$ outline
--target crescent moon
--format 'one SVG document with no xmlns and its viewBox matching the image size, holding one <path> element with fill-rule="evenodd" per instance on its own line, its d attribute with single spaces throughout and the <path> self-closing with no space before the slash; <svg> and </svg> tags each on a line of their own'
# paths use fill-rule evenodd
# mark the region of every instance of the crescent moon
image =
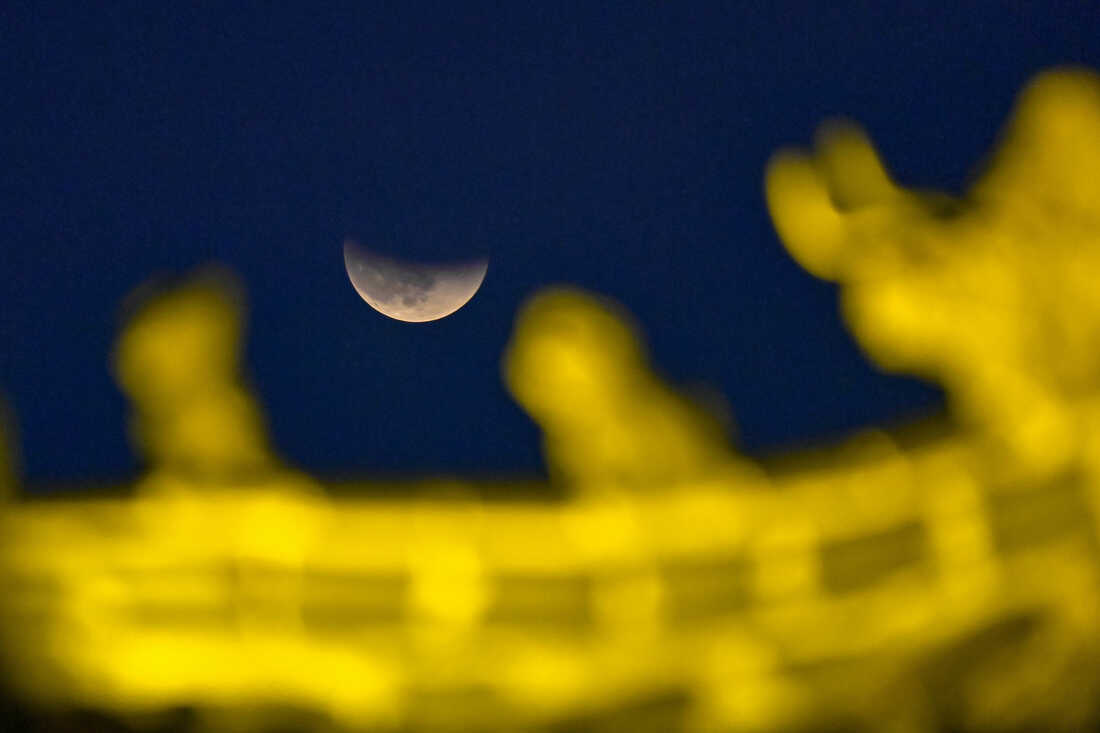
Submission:
<svg viewBox="0 0 1100 733">
<path fill-rule="evenodd" d="M 468 302 L 478 290 L 487 272 L 488 260 L 482 259 L 456 264 L 426 264 L 412 263 L 379 255 L 349 240 L 344 242 L 344 258 L 347 274 L 356 291 L 372 308 L 393 319 L 409 322 L 424 322 L 440 319 L 456 311 Z"/>
</svg>

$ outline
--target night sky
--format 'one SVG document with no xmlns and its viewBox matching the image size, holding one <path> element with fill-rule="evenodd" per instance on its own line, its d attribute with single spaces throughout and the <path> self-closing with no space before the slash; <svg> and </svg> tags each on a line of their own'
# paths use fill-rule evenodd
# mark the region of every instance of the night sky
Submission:
<svg viewBox="0 0 1100 733">
<path fill-rule="evenodd" d="M 188 3 L 86 3 L 85 10 L 59 10 L 67 3 L 0 3 L 0 387 L 16 414 L 25 481 L 40 485 L 125 479 L 140 469 L 124 433 L 127 407 L 107 368 L 123 297 L 153 275 L 182 275 L 207 262 L 224 262 L 241 276 L 249 296 L 248 366 L 279 450 L 291 463 L 321 475 L 534 475 L 541 471 L 537 430 L 503 390 L 499 362 L 518 305 L 540 287 L 565 282 L 612 296 L 637 315 L 659 370 L 676 382 L 715 387 L 729 399 L 745 451 L 759 453 L 828 440 L 863 426 L 904 420 L 942 408 L 939 390 L 913 380 L 879 373 L 863 359 L 838 317 L 835 286 L 816 281 L 787 257 L 770 225 L 762 194 L 764 164 L 781 145 L 807 145 L 821 120 L 843 114 L 865 125 L 901 183 L 960 192 L 994 141 L 1018 90 L 1033 73 L 1055 64 L 1083 63 L 1100 69 L 1100 13 L 1092 2 L 983 3 L 830 2 L 606 3 L 351 3 L 342 8 L 276 3 L 216 3 L 197 11 Z M 386 319 L 359 299 L 343 270 L 344 237 L 412 259 L 492 257 L 483 287 L 467 306 L 439 322 L 413 325 Z"/>
</svg>

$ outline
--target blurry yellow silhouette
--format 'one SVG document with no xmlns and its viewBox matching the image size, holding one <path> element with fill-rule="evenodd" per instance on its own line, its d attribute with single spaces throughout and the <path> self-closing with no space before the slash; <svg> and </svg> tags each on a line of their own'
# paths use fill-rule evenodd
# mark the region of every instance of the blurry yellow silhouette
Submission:
<svg viewBox="0 0 1100 733">
<path fill-rule="evenodd" d="M 1065 464 L 1091 433 L 1100 373 L 1100 291 L 1095 282 L 1100 266 L 1100 78 L 1085 70 L 1058 70 L 1041 75 L 1022 93 L 1015 115 L 989 168 L 961 199 L 906 190 L 892 181 L 865 136 L 854 124 L 834 124 L 822 128 L 814 155 L 785 151 L 771 160 L 766 181 L 768 204 L 781 237 L 795 258 L 814 274 L 840 282 L 845 315 L 867 353 L 886 368 L 929 376 L 945 384 L 959 417 L 999 442 L 1008 456 L 1045 472 Z"/>
<path fill-rule="evenodd" d="M 596 296 L 563 287 L 536 294 L 520 312 L 502 365 L 506 386 L 543 431 L 549 474 L 569 490 L 561 501 L 479 500 L 464 482 L 387 489 L 386 498 L 326 498 L 319 485 L 278 461 L 241 370 L 241 294 L 226 273 L 211 272 L 140 301 L 123 328 L 112 362 L 120 385 L 132 402 L 134 443 L 149 466 L 132 498 L 19 498 L 0 511 L 0 622 L 8 692 L 35 712 L 90 708 L 155 731 L 167 710 L 189 708 L 195 730 L 341 730 L 974 731 L 1081 731 L 1100 722 L 1100 454 L 1096 392 L 1100 329 L 1100 81 L 1083 69 L 1043 73 L 1026 89 L 990 166 L 963 197 L 906 190 L 891 180 L 864 134 L 851 122 L 823 127 L 815 153 L 781 152 L 766 171 L 767 201 L 782 241 L 810 272 L 840 283 L 845 315 L 868 354 L 883 367 L 940 380 L 947 388 L 957 420 L 934 434 L 872 431 L 758 468 L 731 451 L 718 421 L 658 380 L 625 313 Z M 14 486 L 13 473 L 0 465 L 0 486 Z"/>
<path fill-rule="evenodd" d="M 1096 715 L 1098 618 L 1096 543 L 1100 514 L 1100 475 L 1096 471 L 1097 388 L 1100 381 L 1100 201 L 1100 77 L 1087 70 L 1071 69 L 1042 73 L 1021 93 L 1017 109 L 988 167 L 962 198 L 907 190 L 893 183 L 863 132 L 849 122 L 823 126 L 813 155 L 788 150 L 773 157 L 766 176 L 766 196 L 777 230 L 793 256 L 811 272 L 840 283 L 844 314 L 864 349 L 885 368 L 931 377 L 945 384 L 955 413 L 976 441 L 968 472 L 983 486 L 989 553 L 1000 552 L 1002 581 L 991 584 L 1004 621 L 945 657 L 954 664 L 938 667 L 940 702 L 950 704 L 954 724 L 969 729 L 1074 729 Z M 985 594 L 972 584 L 967 593 L 971 602 Z M 982 547 L 971 529 L 970 547 Z"/>
<path fill-rule="evenodd" d="M 273 461 L 262 417 L 242 380 L 240 297 L 233 279 L 224 271 L 209 271 L 178 290 L 155 294 L 127 324 L 114 353 L 114 366 L 119 384 L 132 401 L 134 413 L 132 433 L 136 443 L 152 467 L 218 479 L 240 478 L 272 468 Z"/>
<path fill-rule="evenodd" d="M 668 490 L 680 482 L 703 477 L 729 464 L 729 451 L 719 420 L 664 386 L 650 370 L 644 350 L 625 317 L 614 305 L 577 290 L 561 288 L 542 292 L 528 302 L 517 317 L 514 335 L 504 361 L 505 380 L 512 394 L 542 428 L 545 457 L 552 477 L 575 490 L 600 493 L 617 489 Z"/>
</svg>

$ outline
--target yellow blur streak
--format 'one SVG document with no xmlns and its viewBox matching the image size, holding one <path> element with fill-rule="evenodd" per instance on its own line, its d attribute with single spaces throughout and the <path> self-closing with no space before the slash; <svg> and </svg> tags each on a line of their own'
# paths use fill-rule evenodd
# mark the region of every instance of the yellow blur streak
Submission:
<svg viewBox="0 0 1100 733">
<path fill-rule="evenodd" d="M 194 707 L 199 729 L 525 730 L 552 727 L 713 731 L 1011 729 L 1073 730 L 1100 719 L 1100 571 L 1096 410 L 1100 194 L 1100 81 L 1085 71 L 1044 73 L 1026 91 L 990 168 L 963 198 L 906 190 L 892 180 L 859 127 L 840 122 L 824 127 L 814 152 L 783 151 L 768 165 L 767 201 L 782 241 L 807 270 L 840 283 L 845 312 L 860 342 L 880 365 L 943 381 L 958 419 L 927 440 L 873 431 L 765 470 L 733 452 L 719 418 L 657 378 L 623 309 L 591 294 L 563 287 L 537 294 L 520 312 L 502 366 L 505 384 L 543 431 L 546 462 L 564 501 L 478 500 L 471 484 L 387 487 L 396 499 L 331 499 L 321 485 L 277 460 L 241 364 L 242 310 L 237 286 L 225 272 L 212 271 L 137 303 L 112 358 L 118 382 L 133 404 L 133 442 L 149 466 L 132 497 L 13 502 L 0 511 L 0 625 L 11 690 L 37 708 L 90 707 L 137 719 L 181 705 Z"/>
</svg>

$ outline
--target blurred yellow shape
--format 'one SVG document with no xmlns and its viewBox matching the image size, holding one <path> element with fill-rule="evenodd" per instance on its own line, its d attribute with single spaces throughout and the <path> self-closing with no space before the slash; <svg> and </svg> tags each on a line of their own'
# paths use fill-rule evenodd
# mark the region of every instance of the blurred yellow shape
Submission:
<svg viewBox="0 0 1100 733">
<path fill-rule="evenodd" d="M 682 481 L 701 478 L 730 464 L 730 452 L 719 420 L 664 385 L 651 371 L 643 348 L 625 314 L 615 304 L 575 289 L 557 288 L 538 293 L 520 311 L 504 361 L 505 381 L 512 394 L 543 431 L 544 454 L 551 477 L 575 491 L 599 494 L 625 489 L 664 490 Z"/>
<path fill-rule="evenodd" d="M 262 416 L 240 375 L 242 325 L 240 311 L 241 294 L 234 280 L 225 271 L 213 270 L 194 278 L 182 287 L 156 294 L 138 309 L 126 324 L 114 353 L 114 368 L 120 386 L 130 398 L 135 412 L 132 431 L 136 444 L 153 468 L 197 476 L 241 477 L 270 469 L 274 465 Z"/>
<path fill-rule="evenodd" d="M 1100 178 L 1100 79 L 1084 70 L 1060 70 L 1039 75 L 1021 95 L 1016 113 L 990 166 L 963 198 L 907 190 L 894 184 L 862 130 L 847 122 L 823 126 L 814 154 L 783 150 L 770 161 L 765 184 L 768 204 L 779 235 L 793 256 L 813 274 L 839 282 L 844 313 L 864 349 L 885 368 L 929 377 L 945 384 L 957 414 L 968 424 L 977 427 L 1024 464 L 1046 473 L 1069 461 L 1081 436 L 1093 432 L 1078 424 L 1076 412 L 1096 400 L 1100 369 Z"/>
</svg>

